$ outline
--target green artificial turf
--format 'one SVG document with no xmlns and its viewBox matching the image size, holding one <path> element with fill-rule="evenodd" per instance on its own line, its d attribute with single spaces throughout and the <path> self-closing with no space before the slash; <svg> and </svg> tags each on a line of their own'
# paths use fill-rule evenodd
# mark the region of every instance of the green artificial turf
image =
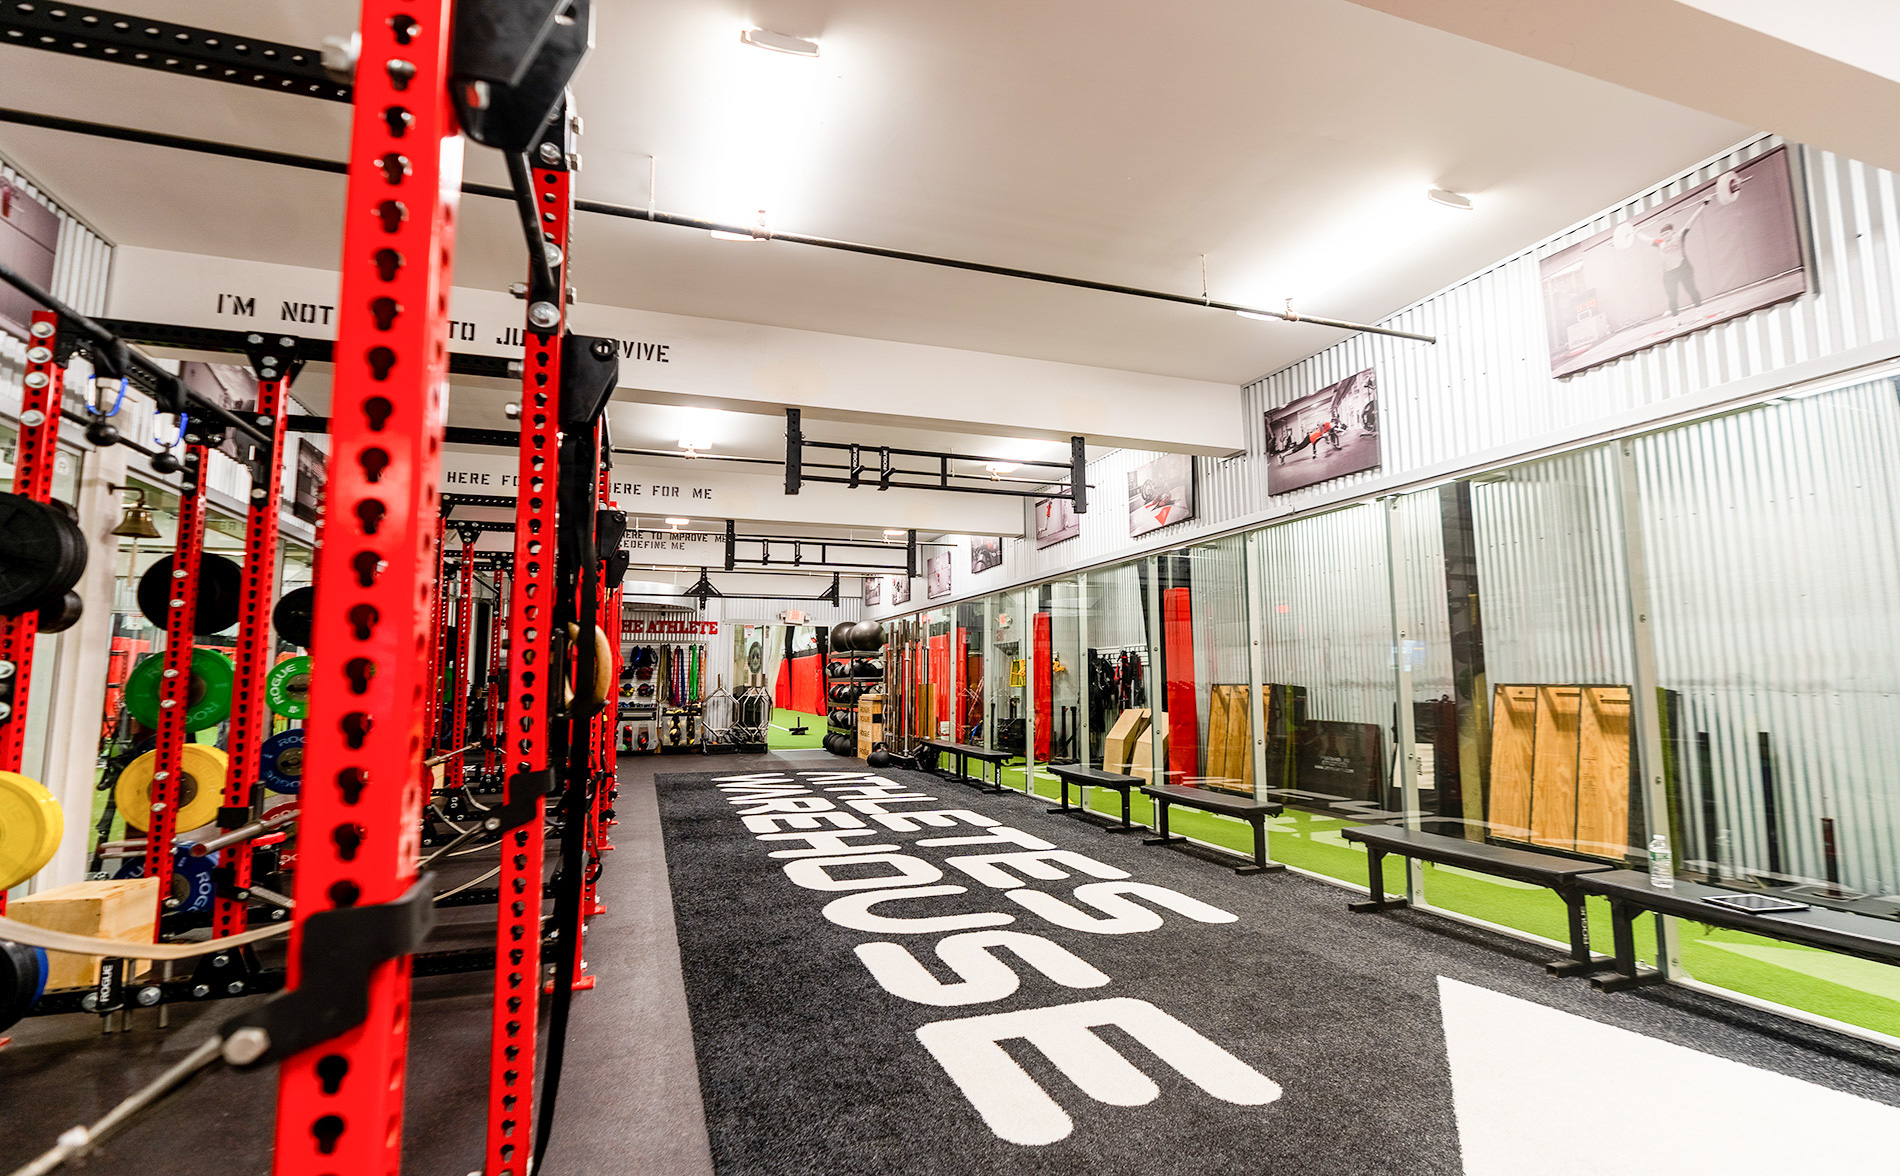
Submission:
<svg viewBox="0 0 1900 1176">
<path fill-rule="evenodd" d="M 797 749 L 820 748 L 827 731 L 827 719 L 823 716 L 775 708 L 772 715 L 767 742 L 768 749 Z M 802 725 L 808 728 L 807 734 L 792 735 L 788 729 Z"/>
<path fill-rule="evenodd" d="M 1679 921 L 1679 957 L 1687 974 L 1700 982 L 1890 1035 L 1900 1037 L 1900 968 L 1733 931 Z M 1457 867 L 1422 864 L 1423 892 L 1428 905 L 1561 943 L 1569 941 L 1564 903 L 1548 889 L 1482 875 Z M 1291 810 L 1269 821 L 1271 859 L 1363 888 L 1368 884 L 1365 849 L 1342 838 L 1339 831 L 1353 822 L 1322 814 Z M 1170 831 L 1245 855 L 1252 853 L 1252 832 L 1245 822 L 1177 807 L 1170 813 Z M 1607 903 L 1589 899 L 1591 944 L 1597 952 L 1611 953 L 1611 924 Z M 1656 959 L 1655 922 L 1645 917 L 1636 923 L 1638 955 L 1649 964 Z M 1120 797 L 1099 791 L 1090 796 L 1090 810 L 1118 817 Z M 1045 770 L 1036 772 L 1033 794 L 1055 800 L 1061 784 Z M 1152 801 L 1138 793 L 1131 800 L 1131 820 L 1153 825 Z M 1024 790 L 1024 768 L 1019 764 L 1002 768 L 1001 783 L 1017 791 Z M 1389 858 L 1384 880 L 1389 893 L 1403 885 L 1403 864 Z"/>
</svg>

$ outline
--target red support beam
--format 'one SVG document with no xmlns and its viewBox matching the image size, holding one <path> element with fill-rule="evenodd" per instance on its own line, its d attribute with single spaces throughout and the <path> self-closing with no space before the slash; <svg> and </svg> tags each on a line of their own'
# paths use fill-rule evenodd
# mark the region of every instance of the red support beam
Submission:
<svg viewBox="0 0 1900 1176">
<path fill-rule="evenodd" d="M 491 775 L 497 768 L 504 738 L 501 728 L 505 677 L 503 673 L 504 629 L 507 622 L 508 586 L 509 577 L 504 569 L 496 569 L 496 594 L 489 633 L 489 643 L 486 720 L 485 732 L 487 745 L 483 755 L 484 772 Z"/>
<path fill-rule="evenodd" d="M 309 917 L 335 908 L 391 903 L 416 880 L 428 690 L 429 615 L 437 587 L 440 456 L 445 412 L 448 300 L 463 146 L 448 94 L 451 0 L 364 0 L 355 82 L 331 408 L 324 570 L 316 585 L 310 701 L 289 983 L 294 991 L 304 982 L 301 946 Z M 410 960 L 402 956 L 371 968 L 363 1023 L 282 1061 L 273 1167 L 276 1176 L 385 1176 L 399 1170 L 410 998 Z"/>
<path fill-rule="evenodd" d="M 179 508 L 166 621 L 166 643 L 160 687 L 160 709 L 143 876 L 158 879 L 155 940 L 162 930 L 162 916 L 177 903 L 172 894 L 173 854 L 177 810 L 183 798 L 183 752 L 191 734 L 186 725 L 190 705 L 195 626 L 206 516 L 204 499 L 208 451 L 200 441 L 199 427 L 179 419 L 185 431 Z M 193 788 L 214 786 L 212 781 L 193 781 Z M 241 772 L 241 766 L 233 760 L 230 772 Z"/>
<path fill-rule="evenodd" d="M 508 666 L 502 765 L 510 800 L 517 788 L 542 779 L 552 763 L 551 695 L 561 684 L 553 675 L 554 598 L 557 588 L 557 494 L 562 321 L 546 334 L 527 324 L 521 399 L 518 489 L 509 611 Z M 522 1176 L 532 1149 L 537 1024 L 541 971 L 540 944 L 545 851 L 545 800 L 537 794 L 528 821 L 505 834 L 500 873 L 487 1138 L 484 1168 L 486 1176 Z M 554 267 L 558 288 L 565 288 L 568 233 L 572 209 L 570 174 L 564 169 L 535 168 L 532 179 L 546 239 L 559 247 L 562 261 Z"/>
<path fill-rule="evenodd" d="M 448 583 L 444 573 L 446 561 L 446 520 L 438 515 L 435 525 L 435 594 L 433 602 L 432 634 L 429 659 L 429 685 L 427 689 L 428 712 L 425 745 L 431 756 L 445 750 L 440 746 L 441 710 L 448 653 Z"/>
<path fill-rule="evenodd" d="M 458 750 L 467 745 L 467 713 L 472 694 L 470 688 L 472 651 L 474 638 L 474 543 L 465 538 L 462 549 L 458 581 L 459 597 L 456 610 L 454 677 L 448 692 L 448 705 L 453 708 L 450 716 L 451 734 L 449 751 Z M 471 757 L 458 757 L 447 765 L 447 781 L 450 788 L 462 788 L 466 779 L 466 764 Z"/>
<path fill-rule="evenodd" d="M 236 642 L 233 696 L 228 741 L 229 765 L 222 804 L 226 809 L 252 808 L 262 744 L 271 734 L 271 716 L 263 702 L 266 678 L 275 658 L 276 639 L 270 624 L 279 538 L 279 515 L 287 402 L 285 379 L 259 380 L 255 412 L 258 423 L 272 429 L 273 445 L 260 480 L 254 482 L 246 523 L 241 603 Z M 220 938 L 247 930 L 247 903 L 221 894 L 214 905 L 213 935 Z M 251 885 L 253 844 L 246 840 L 221 851 L 220 865 L 232 869 L 232 885 L 241 889 Z"/>
<path fill-rule="evenodd" d="M 26 371 L 23 377 L 19 436 L 16 445 L 13 493 L 43 503 L 50 501 L 52 477 L 56 458 L 64 371 L 55 359 L 54 340 L 57 333 L 57 315 L 43 309 L 32 314 Z M 0 716 L 0 770 L 19 772 L 23 763 L 35 639 L 38 632 L 38 614 L 30 612 L 14 618 L 0 618 L 0 661 L 10 667 L 12 699 L 4 716 Z M 6 894 L 0 889 L 0 914 L 5 912 Z"/>
</svg>

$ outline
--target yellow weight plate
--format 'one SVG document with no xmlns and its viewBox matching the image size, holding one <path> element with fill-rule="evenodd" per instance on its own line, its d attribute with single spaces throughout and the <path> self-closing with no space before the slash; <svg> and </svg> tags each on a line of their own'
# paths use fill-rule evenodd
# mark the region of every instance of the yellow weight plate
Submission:
<svg viewBox="0 0 1900 1176">
<path fill-rule="evenodd" d="M 0 771 L 0 893 L 22 883 L 40 871 L 53 856 L 63 832 L 64 820 L 61 808 L 50 792 L 36 781 L 17 773 Z"/>
<path fill-rule="evenodd" d="M 186 744 L 181 765 L 182 777 L 175 831 L 180 833 L 199 828 L 213 821 L 222 803 L 228 760 L 224 750 L 206 744 Z M 156 771 L 157 754 L 155 750 L 141 756 L 126 767 L 120 776 L 115 789 L 117 806 L 128 827 L 142 831 L 149 827 L 153 778 Z"/>
</svg>

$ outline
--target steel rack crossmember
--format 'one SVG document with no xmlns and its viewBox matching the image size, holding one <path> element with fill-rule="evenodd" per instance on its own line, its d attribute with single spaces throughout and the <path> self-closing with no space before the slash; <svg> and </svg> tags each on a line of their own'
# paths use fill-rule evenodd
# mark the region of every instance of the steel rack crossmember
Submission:
<svg viewBox="0 0 1900 1176">
<path fill-rule="evenodd" d="M 14 3 L 0 4 L 0 42 L 325 100 L 350 102 L 352 89 L 326 72 L 320 51 L 65 3 Z"/>
<path fill-rule="evenodd" d="M 872 484 L 877 490 L 910 489 L 1034 498 L 1069 497 L 1076 514 L 1087 514 L 1086 443 L 1082 436 L 1071 436 L 1071 458 L 1067 463 L 1030 460 L 1015 460 L 895 447 L 811 440 L 803 437 L 801 409 L 786 408 L 785 493 L 794 496 L 805 483 L 841 484 L 853 489 Z M 1045 468 L 1065 472 L 1066 482 L 1053 479 L 1006 479 L 995 473 L 965 473 L 951 470 L 951 462 Z M 845 477 L 805 473 L 807 468 L 822 468 L 804 461 L 805 449 L 840 451 L 849 454 Z M 938 463 L 936 471 L 897 469 L 892 462 L 895 456 L 930 458 Z M 1022 490 L 1000 487 L 963 485 L 960 481 L 973 479 L 994 482 L 1006 481 L 1031 487 Z M 877 454 L 878 464 L 874 471 L 866 468 L 864 461 L 866 452 Z M 935 480 L 931 481 L 897 481 L 900 476 Z"/>
<path fill-rule="evenodd" d="M 253 423 L 228 411 L 223 405 L 199 397 L 176 376 L 127 344 L 127 340 L 107 327 L 76 310 L 4 263 L 0 263 L 0 280 L 53 313 L 58 331 L 56 352 L 62 366 L 72 350 L 84 349 L 99 376 L 112 378 L 125 377 L 155 398 L 161 413 L 191 412 L 202 422 L 213 422 L 221 430 L 236 430 L 259 446 L 270 446 L 273 438 Z M 233 349 L 249 353 L 248 346 Z"/>
<path fill-rule="evenodd" d="M 99 319 L 98 324 L 126 342 L 188 350 L 243 353 L 255 347 L 266 337 L 277 339 L 281 345 L 294 348 L 297 358 L 309 362 L 332 362 L 335 344 L 329 339 L 303 337 L 279 331 L 247 330 L 182 326 L 142 320 Z M 509 379 L 519 376 L 519 359 L 451 351 L 449 355 L 449 371 L 453 374 Z M 305 420 L 320 422 L 313 428 L 294 431 L 322 431 L 328 427 L 328 417 L 292 417 L 292 421 Z"/>
</svg>

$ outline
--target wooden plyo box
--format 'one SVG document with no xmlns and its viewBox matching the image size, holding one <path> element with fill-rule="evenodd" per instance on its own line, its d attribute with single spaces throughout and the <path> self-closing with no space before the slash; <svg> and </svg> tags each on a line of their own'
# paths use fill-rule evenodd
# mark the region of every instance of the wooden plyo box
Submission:
<svg viewBox="0 0 1900 1176">
<path fill-rule="evenodd" d="M 876 744 L 883 741 L 884 715 L 884 694 L 863 695 L 857 701 L 857 754 L 859 758 L 867 757 Z"/>
<path fill-rule="evenodd" d="M 1169 724 L 1166 711 L 1150 721 L 1137 740 L 1131 755 L 1126 773 L 1152 783 L 1153 768 L 1154 742 L 1157 737 L 1161 740 L 1161 755 L 1164 765 L 1166 761 Z"/>
<path fill-rule="evenodd" d="M 1122 711 L 1104 738 L 1103 770 L 1114 774 L 1128 774 L 1130 757 L 1134 749 L 1135 742 L 1148 727 L 1150 712 L 1144 708 L 1134 708 Z"/>
<path fill-rule="evenodd" d="M 158 882 L 154 878 L 76 882 L 12 902 L 6 911 L 9 918 L 40 928 L 134 944 L 148 944 L 154 941 Z M 101 957 L 49 951 L 47 989 L 87 988 L 97 984 Z M 130 974 L 141 974 L 149 965 L 149 961 L 134 961 Z"/>
</svg>

